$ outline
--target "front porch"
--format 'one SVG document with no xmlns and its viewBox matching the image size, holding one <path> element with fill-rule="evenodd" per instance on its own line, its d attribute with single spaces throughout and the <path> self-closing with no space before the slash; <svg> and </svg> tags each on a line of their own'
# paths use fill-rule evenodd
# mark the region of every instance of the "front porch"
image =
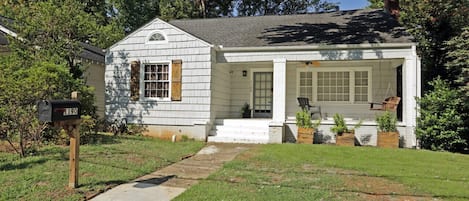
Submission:
<svg viewBox="0 0 469 201">
<path fill-rule="evenodd" d="M 376 134 L 376 125 L 374 121 L 379 111 L 369 110 L 370 102 L 382 102 L 386 98 L 392 96 L 402 97 L 396 113 L 399 120 L 399 130 L 402 136 L 406 138 L 407 146 L 415 146 L 414 130 L 417 116 L 415 97 L 420 97 L 420 61 L 416 54 L 414 44 L 389 44 L 385 45 L 375 45 L 310 47 L 285 48 L 288 50 L 280 51 L 276 49 L 262 49 L 222 48 L 217 51 L 217 63 L 213 65 L 212 119 L 224 119 L 241 118 L 241 108 L 247 102 L 252 108 L 251 118 L 259 117 L 271 119 L 270 124 L 282 125 L 282 138 L 279 142 L 291 141 L 288 136 L 296 137 L 295 115 L 300 109 L 296 97 L 308 97 L 311 105 L 321 106 L 322 118 L 321 126 L 319 130 L 321 135 L 332 137 L 322 141 L 326 143 L 333 142 L 333 135 L 329 130 L 332 123 L 332 116 L 336 113 L 342 114 L 346 118 L 352 120 L 346 123 L 354 124 L 357 120 L 364 120 L 364 125 L 356 132 L 362 132 L 370 142 Z"/>
</svg>

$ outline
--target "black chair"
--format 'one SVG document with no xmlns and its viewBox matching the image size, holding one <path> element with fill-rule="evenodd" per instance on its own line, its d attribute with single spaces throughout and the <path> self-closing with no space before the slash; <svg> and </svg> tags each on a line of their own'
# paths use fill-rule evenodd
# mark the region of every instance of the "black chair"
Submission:
<svg viewBox="0 0 469 201">
<path fill-rule="evenodd" d="M 305 97 L 298 97 L 297 99 L 300 107 L 304 110 L 308 110 L 311 114 L 311 116 L 312 116 L 317 113 L 318 113 L 321 119 L 322 119 L 321 107 L 319 106 L 313 106 L 309 104 L 309 99 Z"/>
</svg>

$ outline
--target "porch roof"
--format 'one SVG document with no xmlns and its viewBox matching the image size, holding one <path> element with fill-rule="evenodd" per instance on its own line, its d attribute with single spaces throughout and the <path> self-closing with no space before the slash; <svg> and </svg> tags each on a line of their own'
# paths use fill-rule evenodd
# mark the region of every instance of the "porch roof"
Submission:
<svg viewBox="0 0 469 201">
<path fill-rule="evenodd" d="M 248 17 L 220 18 L 189 20 L 174 20 L 169 23 L 197 37 L 214 45 L 221 45 L 224 47 L 255 47 L 278 46 L 299 46 L 319 44 L 326 45 L 349 44 L 368 44 L 391 43 L 410 43 L 414 40 L 397 21 L 393 17 L 382 10 L 374 9 L 366 9 L 364 10 L 357 10 L 295 15 L 280 15 Z"/>
</svg>

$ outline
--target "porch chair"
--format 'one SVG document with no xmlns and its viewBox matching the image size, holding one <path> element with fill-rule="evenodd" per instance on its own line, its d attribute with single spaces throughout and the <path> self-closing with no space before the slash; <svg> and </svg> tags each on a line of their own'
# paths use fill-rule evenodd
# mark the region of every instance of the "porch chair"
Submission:
<svg viewBox="0 0 469 201">
<path fill-rule="evenodd" d="M 392 96 L 387 98 L 381 103 L 370 103 L 370 110 L 374 110 L 387 111 L 395 112 L 400 102 L 401 98 L 397 96 Z M 379 105 L 381 107 L 374 107 L 375 105 Z"/>
<path fill-rule="evenodd" d="M 298 102 L 300 107 L 304 110 L 306 109 L 307 110 L 311 113 L 311 117 L 316 113 L 318 113 L 321 119 L 322 119 L 321 107 L 319 106 L 313 106 L 309 104 L 309 98 L 303 97 L 297 97 Z"/>
</svg>

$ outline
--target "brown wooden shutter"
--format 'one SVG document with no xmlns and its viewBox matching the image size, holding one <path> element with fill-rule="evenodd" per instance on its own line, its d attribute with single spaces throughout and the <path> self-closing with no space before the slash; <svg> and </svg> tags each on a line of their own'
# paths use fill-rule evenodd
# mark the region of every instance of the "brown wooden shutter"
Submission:
<svg viewBox="0 0 469 201">
<path fill-rule="evenodd" d="M 173 60 L 172 62 L 172 66 L 171 70 L 172 70 L 171 89 L 171 100 L 174 101 L 181 101 L 182 87 L 181 83 L 182 79 L 182 60 Z"/>
<path fill-rule="evenodd" d="M 138 61 L 132 61 L 131 64 L 131 70 L 130 89 L 130 99 L 133 101 L 137 101 L 139 100 L 140 82 L 140 62 Z"/>
</svg>

